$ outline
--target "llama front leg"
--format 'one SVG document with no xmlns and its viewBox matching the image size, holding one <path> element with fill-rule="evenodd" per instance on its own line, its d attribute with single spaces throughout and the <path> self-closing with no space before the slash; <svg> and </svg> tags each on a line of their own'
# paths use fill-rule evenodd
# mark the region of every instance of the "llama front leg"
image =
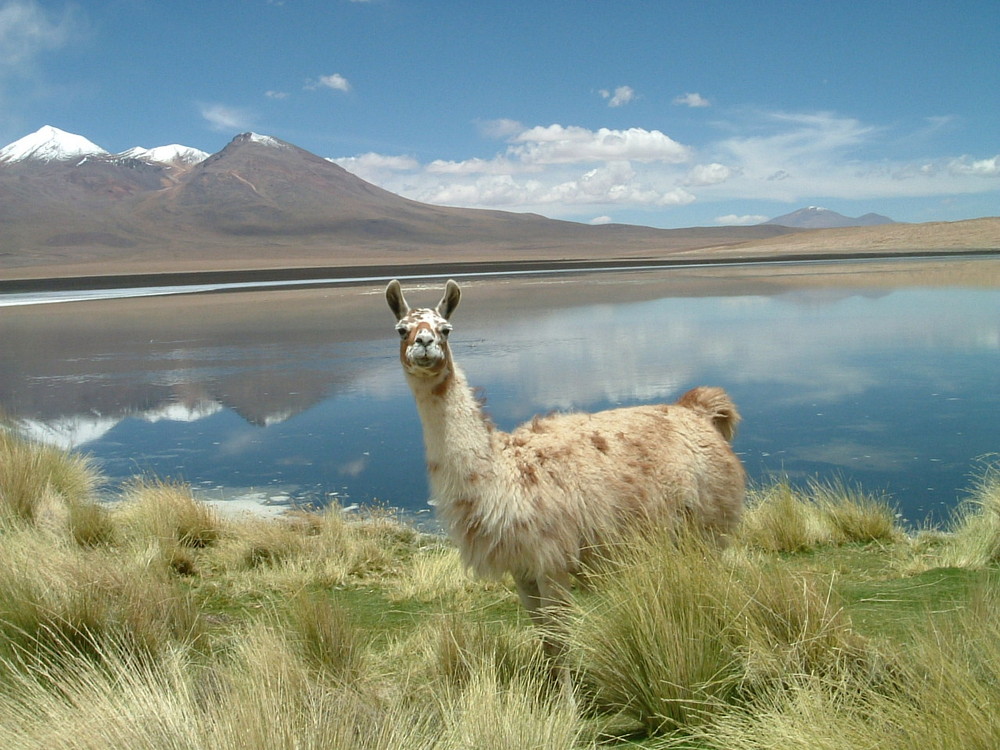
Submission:
<svg viewBox="0 0 1000 750">
<path fill-rule="evenodd" d="M 545 626 L 544 617 L 541 610 L 541 596 L 537 580 L 532 578 L 519 578 L 515 581 L 520 602 L 536 627 L 541 627 Z"/>
<path fill-rule="evenodd" d="M 539 580 L 524 578 L 516 581 L 520 601 L 527 611 L 539 633 L 545 654 L 550 663 L 550 673 L 555 683 L 559 684 L 565 696 L 572 701 L 573 693 L 570 670 L 566 663 L 565 652 L 564 620 L 568 606 L 569 586 L 569 576 L 545 577 Z"/>
</svg>

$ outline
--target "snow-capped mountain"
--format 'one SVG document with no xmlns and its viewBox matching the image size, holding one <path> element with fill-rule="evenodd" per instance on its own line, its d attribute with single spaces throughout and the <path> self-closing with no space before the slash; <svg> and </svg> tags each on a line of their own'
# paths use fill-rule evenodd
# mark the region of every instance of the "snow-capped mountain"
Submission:
<svg viewBox="0 0 1000 750">
<path fill-rule="evenodd" d="M 0 149 L 0 163 L 10 164 L 35 160 L 45 162 L 72 162 L 89 157 L 112 158 L 116 157 L 138 159 L 145 162 L 175 166 L 191 166 L 205 160 L 210 154 L 201 150 L 177 144 L 166 145 L 149 149 L 141 147 L 136 147 L 117 154 L 112 154 L 84 137 L 47 125 Z"/>
<path fill-rule="evenodd" d="M 108 152 L 84 137 L 47 125 L 34 132 L 0 149 L 0 163 L 13 163 L 31 160 L 50 161 L 70 161 L 84 157 L 108 155 Z"/>
<path fill-rule="evenodd" d="M 121 152 L 120 157 L 133 158 L 149 162 L 171 165 L 190 166 L 205 160 L 210 154 L 201 150 L 177 144 L 165 145 L 148 149 L 141 147 L 135 147 Z"/>
<path fill-rule="evenodd" d="M 243 132 L 213 155 L 176 145 L 111 154 L 85 139 L 48 126 L 0 150 L 0 268 L 58 266 L 63 274 L 68 264 L 77 264 L 79 273 L 121 265 L 137 271 L 179 267 L 218 268 L 356 264 L 362 259 L 410 258 L 421 248 L 430 248 L 439 257 L 468 261 L 511 249 L 544 246 L 560 257 L 572 253 L 606 253 L 608 246 L 628 246 L 630 254 L 722 245 L 794 232 L 783 227 L 703 227 L 679 230 L 623 225 L 591 226 L 521 213 L 451 207 L 417 202 L 377 187 L 329 160 L 272 136 Z"/>
<path fill-rule="evenodd" d="M 837 228 L 846 227 L 871 226 L 896 223 L 891 218 L 873 213 L 869 213 L 856 218 L 848 217 L 832 210 L 816 206 L 810 206 L 763 222 L 764 225 L 773 225 L 804 229 Z"/>
</svg>

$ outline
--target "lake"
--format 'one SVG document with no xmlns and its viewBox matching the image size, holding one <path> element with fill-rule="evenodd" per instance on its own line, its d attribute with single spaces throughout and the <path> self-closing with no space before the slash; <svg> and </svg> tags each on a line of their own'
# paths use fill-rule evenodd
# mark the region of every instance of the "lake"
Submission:
<svg viewBox="0 0 1000 750">
<path fill-rule="evenodd" d="M 484 388 L 488 412 L 502 430 L 549 410 L 588 410 L 672 400 L 695 384 L 721 385 L 730 392 L 745 419 L 734 445 L 755 482 L 785 475 L 795 482 L 839 479 L 890 495 L 908 522 L 941 521 L 971 486 L 982 462 L 1000 450 L 1000 257 L 699 267 L 644 271 L 463 279 L 463 303 L 453 319 L 452 350 L 472 384 Z M 290 503 L 386 504 L 419 516 L 427 512 L 421 427 L 397 360 L 397 335 L 379 283 L 357 286 L 77 302 L 0 308 L 0 410 L 35 438 L 93 455 L 112 485 L 137 474 L 184 480 L 206 499 L 280 507 Z M 442 281 L 403 282 L 412 305 L 434 305 L 440 296 Z"/>
</svg>

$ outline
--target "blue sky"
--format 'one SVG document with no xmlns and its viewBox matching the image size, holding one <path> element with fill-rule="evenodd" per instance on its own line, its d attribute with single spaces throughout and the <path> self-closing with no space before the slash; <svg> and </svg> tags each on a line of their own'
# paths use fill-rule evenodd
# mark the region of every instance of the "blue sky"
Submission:
<svg viewBox="0 0 1000 750">
<path fill-rule="evenodd" d="M 86 137 L 111 152 L 177 143 L 213 152 L 247 129 L 277 137 L 325 157 L 394 192 L 427 202 L 538 213 L 583 222 L 615 221 L 665 227 L 757 222 L 811 204 L 854 216 L 873 211 L 903 221 L 954 220 L 1000 214 L 1000 3 L 996 0 L 867 0 L 862 2 L 697 0 L 646 2 L 615 1 L 287 0 L 0 0 L 0 146 L 48 124 Z"/>
</svg>

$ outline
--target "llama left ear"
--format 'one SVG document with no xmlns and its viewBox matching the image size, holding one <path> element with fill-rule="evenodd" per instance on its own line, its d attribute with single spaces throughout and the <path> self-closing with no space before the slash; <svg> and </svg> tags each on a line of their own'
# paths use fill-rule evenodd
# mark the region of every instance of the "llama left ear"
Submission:
<svg viewBox="0 0 1000 750">
<path fill-rule="evenodd" d="M 444 319 L 448 320 L 457 308 L 459 304 L 461 296 L 461 292 L 458 284 L 454 280 L 449 279 L 446 284 L 444 295 L 441 300 L 436 309 L 437 311 Z"/>
<path fill-rule="evenodd" d="M 388 305 L 393 312 L 398 322 L 410 312 L 409 306 L 404 297 L 399 281 L 394 279 L 388 285 L 385 293 Z"/>
</svg>

